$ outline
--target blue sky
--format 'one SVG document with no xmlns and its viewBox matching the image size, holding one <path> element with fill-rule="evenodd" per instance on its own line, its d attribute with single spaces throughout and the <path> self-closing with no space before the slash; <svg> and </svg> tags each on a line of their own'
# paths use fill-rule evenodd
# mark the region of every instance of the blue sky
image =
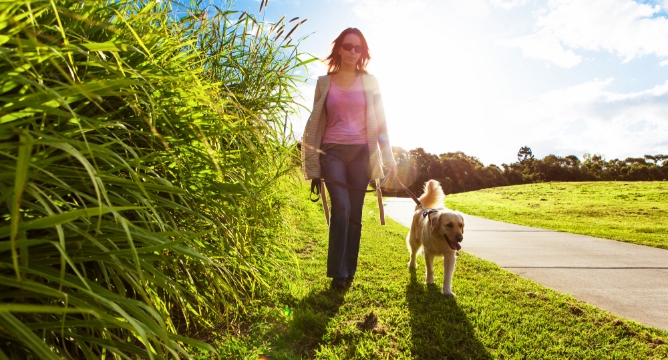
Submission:
<svg viewBox="0 0 668 360">
<path fill-rule="evenodd" d="M 370 72 L 378 77 L 383 94 L 392 144 L 409 150 L 420 147 L 434 154 L 457 151 L 478 157 L 485 165 L 515 162 L 518 148 L 527 145 L 539 159 L 549 154 L 562 156 L 575 155 L 582 159 L 583 153 L 600 154 L 609 159 L 668 153 L 668 1 L 589 0 L 270 0 L 260 18 L 272 23 L 283 16 L 309 19 L 298 31 L 297 36 L 308 35 L 299 48 L 322 59 L 328 55 L 331 42 L 345 27 L 357 27 L 366 35 L 371 51 Z M 303 103 L 310 107 L 315 77 L 325 74 L 324 64 L 313 64 L 309 69 L 309 81 L 301 89 Z M 259 0 L 235 1 L 234 9 L 258 13 Z M 295 132 L 300 135 L 309 114 L 305 111 L 292 119 Z"/>
</svg>

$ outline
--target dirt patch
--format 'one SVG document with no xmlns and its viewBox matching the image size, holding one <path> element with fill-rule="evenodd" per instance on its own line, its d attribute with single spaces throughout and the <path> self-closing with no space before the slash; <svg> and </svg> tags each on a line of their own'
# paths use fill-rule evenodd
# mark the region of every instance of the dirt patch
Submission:
<svg viewBox="0 0 668 360">
<path fill-rule="evenodd" d="M 572 314 L 576 316 L 581 316 L 584 314 L 584 310 L 576 306 L 571 305 L 570 307 L 569 305 L 569 310 L 571 313 Z"/>
<path fill-rule="evenodd" d="M 366 315 L 363 321 L 357 323 L 357 328 L 363 331 L 369 331 L 376 334 L 382 334 L 382 335 L 386 334 L 386 329 L 379 323 L 378 316 L 372 311 Z"/>
</svg>

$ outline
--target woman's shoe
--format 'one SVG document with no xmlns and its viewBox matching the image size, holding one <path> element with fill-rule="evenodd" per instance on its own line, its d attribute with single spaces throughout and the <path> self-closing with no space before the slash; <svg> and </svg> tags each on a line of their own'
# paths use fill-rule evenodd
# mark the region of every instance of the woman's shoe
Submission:
<svg viewBox="0 0 668 360">
<path fill-rule="evenodd" d="M 331 287 L 333 288 L 340 289 L 345 289 L 347 286 L 347 278 L 333 278 L 331 283 Z"/>
<path fill-rule="evenodd" d="M 350 276 L 344 280 L 346 280 L 346 287 L 348 287 L 352 286 L 353 280 L 354 280 L 354 276 Z"/>
</svg>

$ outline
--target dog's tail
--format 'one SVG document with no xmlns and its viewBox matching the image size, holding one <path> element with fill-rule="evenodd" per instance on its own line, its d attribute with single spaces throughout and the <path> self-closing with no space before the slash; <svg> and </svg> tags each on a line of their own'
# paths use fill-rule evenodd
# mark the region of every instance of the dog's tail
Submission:
<svg viewBox="0 0 668 360">
<path fill-rule="evenodd" d="M 422 204 L 424 208 L 438 208 L 444 206 L 444 200 L 445 196 L 443 192 L 442 188 L 439 182 L 435 180 L 430 180 L 424 184 L 424 192 L 419 199 Z"/>
</svg>

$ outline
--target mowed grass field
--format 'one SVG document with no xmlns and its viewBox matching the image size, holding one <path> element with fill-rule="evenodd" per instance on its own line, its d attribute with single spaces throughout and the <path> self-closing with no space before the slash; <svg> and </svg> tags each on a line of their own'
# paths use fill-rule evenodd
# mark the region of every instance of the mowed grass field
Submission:
<svg viewBox="0 0 668 360">
<path fill-rule="evenodd" d="M 565 182 L 545 183 L 500 187 L 446 196 L 446 206 L 468 214 L 505 222 L 586 235 L 661 248 L 668 249 L 668 181 L 660 182 Z"/>
<path fill-rule="evenodd" d="M 368 196 L 364 209 L 363 228 L 358 271 L 353 286 L 347 291 L 331 290 L 326 276 L 327 228 L 320 203 L 312 203 L 307 200 L 308 188 L 304 187 L 294 192 L 294 211 L 286 217 L 294 228 L 291 245 L 298 259 L 298 267 L 287 268 L 284 273 L 277 273 L 274 291 L 269 298 L 250 304 L 244 321 L 231 328 L 203 334 L 201 339 L 209 342 L 219 351 L 217 355 L 204 352 L 195 355 L 197 359 L 424 359 L 668 359 L 668 333 L 617 317 L 605 311 L 522 278 L 492 263 L 460 251 L 453 283 L 456 298 L 443 297 L 438 286 L 425 286 L 424 259 L 418 257 L 418 270 L 412 273 L 407 267 L 409 256 L 405 241 L 408 229 L 390 219 L 385 226 L 380 226 L 375 196 Z M 434 267 L 437 284 L 443 279 L 442 260 L 437 260 Z"/>
</svg>

